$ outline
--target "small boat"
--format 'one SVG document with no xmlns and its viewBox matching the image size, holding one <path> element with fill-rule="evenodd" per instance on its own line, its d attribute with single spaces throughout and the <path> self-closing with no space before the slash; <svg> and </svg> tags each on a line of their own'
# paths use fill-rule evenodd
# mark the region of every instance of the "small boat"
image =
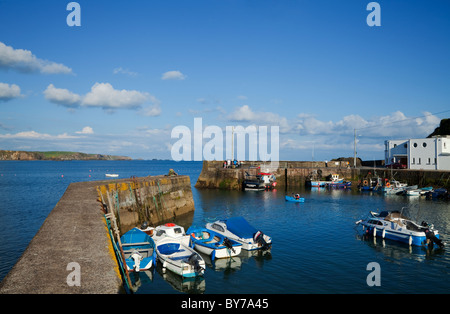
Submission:
<svg viewBox="0 0 450 314">
<path fill-rule="evenodd" d="M 242 249 L 251 251 L 252 250 L 256 250 L 260 249 L 265 250 L 269 250 L 272 244 L 272 239 L 268 236 L 263 233 L 252 226 L 242 217 L 233 217 L 223 220 L 219 220 L 215 222 L 206 224 L 206 228 L 214 231 L 225 236 L 230 239 L 234 240 L 242 244 Z"/>
<path fill-rule="evenodd" d="M 274 174 L 267 172 L 263 173 L 261 173 L 259 174 L 264 183 L 265 187 L 266 190 L 270 190 L 276 188 L 277 182 L 276 183 L 276 178 Z"/>
<path fill-rule="evenodd" d="M 154 264 L 155 266 L 156 258 L 155 243 L 151 237 L 137 228 L 134 228 L 127 232 L 120 238 L 125 259 L 126 264 L 128 271 L 133 272 L 137 272 L 150 269 Z"/>
<path fill-rule="evenodd" d="M 241 253 L 242 244 L 228 238 L 218 233 L 211 230 L 205 228 L 191 227 L 186 231 L 190 236 L 191 242 L 196 250 L 201 253 L 203 253 L 211 257 L 211 261 L 212 260 L 220 258 L 225 258 L 232 257 L 237 255 Z"/>
<path fill-rule="evenodd" d="M 408 189 L 405 191 L 405 195 L 408 196 L 420 196 L 422 191 L 423 190 L 417 189 Z"/>
<path fill-rule="evenodd" d="M 398 211 L 383 211 L 379 213 L 371 212 L 370 213 L 367 218 L 357 221 L 356 224 L 361 224 L 363 228 L 363 232 L 368 235 L 380 237 L 405 243 L 416 246 L 422 246 L 428 248 L 433 248 L 435 244 L 442 249 L 445 245 L 440 238 L 438 231 L 434 229 L 433 225 L 429 225 L 424 220 L 420 225 L 417 223 L 404 216 Z"/>
<path fill-rule="evenodd" d="M 108 173 L 104 175 L 107 177 L 117 177 L 120 175 L 116 174 L 110 174 Z"/>
<path fill-rule="evenodd" d="M 263 191 L 266 189 L 266 185 L 264 180 L 262 179 L 261 175 L 251 175 L 246 172 L 246 176 L 242 184 L 243 184 L 243 189 L 246 191 Z"/>
<path fill-rule="evenodd" d="M 156 250 L 158 258 L 162 265 L 163 273 L 167 269 L 183 277 L 190 277 L 203 276 L 205 269 L 205 262 L 201 256 L 191 248 L 182 244 L 182 240 L 173 238 L 166 236 L 168 237 L 161 238 L 156 244 Z"/>
<path fill-rule="evenodd" d="M 156 227 L 153 232 L 153 236 L 152 236 L 155 242 L 157 243 L 163 238 L 168 237 L 180 240 L 182 244 L 186 246 L 190 246 L 190 236 L 185 234 L 185 229 L 181 226 L 177 225 L 173 223 L 167 223 L 163 225 L 161 225 Z"/>
<path fill-rule="evenodd" d="M 303 202 L 306 200 L 303 198 L 299 198 L 301 197 L 297 198 L 292 196 L 285 195 L 285 199 L 286 201 L 295 202 Z"/>
</svg>

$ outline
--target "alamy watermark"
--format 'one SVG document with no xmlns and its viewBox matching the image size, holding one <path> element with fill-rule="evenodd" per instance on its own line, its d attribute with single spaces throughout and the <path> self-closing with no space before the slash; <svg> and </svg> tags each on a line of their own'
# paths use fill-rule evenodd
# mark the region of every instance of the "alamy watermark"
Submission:
<svg viewBox="0 0 450 314">
<path fill-rule="evenodd" d="M 194 118 L 194 127 L 193 132 L 186 126 L 180 125 L 173 128 L 171 134 L 171 139 L 179 139 L 172 145 L 171 152 L 171 156 L 174 161 L 182 161 L 221 160 L 225 160 L 230 159 L 260 161 L 266 162 L 270 161 L 272 167 L 278 167 L 279 157 L 279 126 L 270 126 L 270 133 L 268 126 L 259 126 L 251 125 L 246 127 L 240 126 L 225 126 L 225 133 L 222 127 L 213 125 L 209 125 L 204 128 L 202 118 Z M 267 138 L 270 134 L 270 146 Z"/>
<path fill-rule="evenodd" d="M 366 279 L 366 281 L 367 285 L 371 287 L 376 286 L 381 286 L 381 268 L 378 262 L 371 262 L 367 265 L 366 269 L 367 271 L 371 271 L 368 275 Z"/>
<path fill-rule="evenodd" d="M 66 278 L 66 282 L 68 286 L 81 286 L 81 268 L 78 262 L 71 262 L 69 264 L 68 262 L 66 269 L 67 271 L 71 271 L 67 277 Z"/>
</svg>

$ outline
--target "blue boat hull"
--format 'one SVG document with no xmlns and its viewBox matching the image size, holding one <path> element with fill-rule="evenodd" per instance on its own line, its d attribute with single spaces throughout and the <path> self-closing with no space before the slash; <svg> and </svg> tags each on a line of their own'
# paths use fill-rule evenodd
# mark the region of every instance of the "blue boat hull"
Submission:
<svg viewBox="0 0 450 314">
<path fill-rule="evenodd" d="M 304 202 L 305 200 L 306 199 L 302 198 L 297 199 L 293 197 L 289 196 L 286 195 L 285 198 L 286 201 L 295 202 Z"/>
<path fill-rule="evenodd" d="M 391 230 L 385 232 L 384 237 L 386 239 L 387 239 L 400 242 L 407 244 L 409 244 L 410 239 L 409 235 Z M 426 236 L 411 236 L 411 245 L 417 246 L 428 247 L 427 240 Z M 376 237 L 383 237 L 383 230 L 378 228 L 375 232 Z M 373 227 L 368 227 L 365 232 L 369 235 L 374 235 L 374 231 Z M 437 233 L 436 238 L 440 239 L 440 235 L 438 234 Z"/>
<path fill-rule="evenodd" d="M 206 228 L 191 227 L 187 230 L 187 234 L 190 234 L 191 243 L 193 244 L 194 249 L 211 257 L 211 261 L 217 258 L 226 258 L 238 255 L 241 251 L 242 244 L 241 244 L 236 241 L 227 238 L 221 234 L 215 232 Z M 228 239 L 231 249 L 224 244 L 225 239 Z"/>
<path fill-rule="evenodd" d="M 125 261 L 128 271 L 132 272 L 135 271 L 143 271 L 148 270 L 154 265 L 156 265 L 156 257 L 155 244 L 153 240 L 149 235 L 142 231 L 137 228 L 133 228 L 121 237 L 121 242 L 125 257 Z M 132 256 L 133 251 L 137 251 L 141 254 L 142 258 L 140 261 L 140 267 L 136 269 L 136 263 Z"/>
</svg>

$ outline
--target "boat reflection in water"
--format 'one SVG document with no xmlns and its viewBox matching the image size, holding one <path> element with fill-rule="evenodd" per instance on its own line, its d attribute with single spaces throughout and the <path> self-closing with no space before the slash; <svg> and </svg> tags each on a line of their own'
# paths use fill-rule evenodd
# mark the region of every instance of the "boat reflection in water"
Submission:
<svg viewBox="0 0 450 314">
<path fill-rule="evenodd" d="M 444 249 L 435 249 L 427 248 L 419 246 L 412 246 L 406 245 L 400 242 L 392 240 L 374 237 L 366 233 L 362 233 L 356 232 L 356 238 L 365 243 L 370 247 L 384 254 L 388 258 L 393 261 L 396 261 L 404 259 L 411 259 L 420 262 L 430 259 L 432 259 L 436 256 L 442 256 L 446 253 Z"/>
<path fill-rule="evenodd" d="M 180 292 L 191 294 L 202 294 L 205 292 L 206 286 L 205 278 L 201 276 L 189 277 L 183 277 L 176 274 L 170 271 L 163 272 L 161 263 L 157 263 L 156 270 L 161 277 L 174 289 Z"/>
</svg>

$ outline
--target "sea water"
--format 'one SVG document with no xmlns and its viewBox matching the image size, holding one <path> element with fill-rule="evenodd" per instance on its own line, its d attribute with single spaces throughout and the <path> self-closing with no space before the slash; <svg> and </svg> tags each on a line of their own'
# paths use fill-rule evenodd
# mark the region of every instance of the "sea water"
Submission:
<svg viewBox="0 0 450 314">
<path fill-rule="evenodd" d="M 105 180 L 105 173 L 116 173 L 122 178 L 167 174 L 171 168 L 180 174 L 190 176 L 195 207 L 193 218 L 177 222 L 186 228 L 190 225 L 203 226 L 208 222 L 229 217 L 241 216 L 273 239 L 273 246 L 269 253 L 243 251 L 239 256 L 228 259 L 212 261 L 205 256 L 207 267 L 203 277 L 196 280 L 184 280 L 168 271 L 164 274 L 159 266 L 154 270 L 132 275 L 135 293 L 198 293 L 241 294 L 351 293 L 448 293 L 450 289 L 450 244 L 446 249 L 429 252 L 424 249 L 386 240 L 361 237 L 359 227 L 355 223 L 370 211 L 401 210 L 415 220 L 432 223 L 445 241 L 450 242 L 450 203 L 443 201 L 430 201 L 419 197 L 385 196 L 353 190 L 297 189 L 266 191 L 239 191 L 201 190 L 194 187 L 202 167 L 202 162 L 145 161 L 1 161 L 0 169 L 0 281 L 4 278 L 14 265 L 71 182 Z M 379 265 L 380 286 L 369 286 L 367 279 L 371 273 L 368 264 L 374 262 Z M 305 199 L 304 203 L 285 202 L 284 196 L 299 192 Z"/>
</svg>

